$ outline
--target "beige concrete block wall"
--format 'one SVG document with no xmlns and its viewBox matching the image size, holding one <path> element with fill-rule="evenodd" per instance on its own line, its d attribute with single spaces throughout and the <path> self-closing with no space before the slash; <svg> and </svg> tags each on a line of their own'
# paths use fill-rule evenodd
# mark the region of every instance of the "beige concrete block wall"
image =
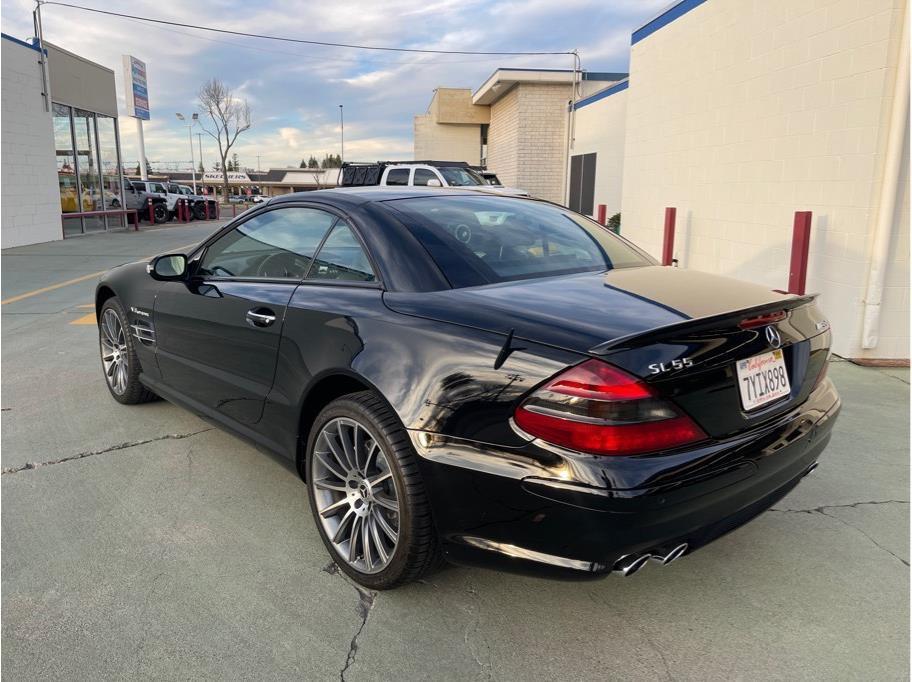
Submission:
<svg viewBox="0 0 912 682">
<path fill-rule="evenodd" d="M 490 120 L 490 111 L 488 106 L 476 105 L 472 103 L 472 93 L 471 89 L 445 88 L 438 88 L 435 92 L 429 110 L 437 123 L 460 124 L 487 124 Z"/>
<path fill-rule="evenodd" d="M 625 144 L 625 126 L 627 110 L 627 90 L 622 90 L 578 109 L 575 114 L 575 134 L 571 156 L 596 152 L 596 170 L 593 217 L 597 216 L 597 206 L 605 203 L 608 217 L 621 211 Z"/>
<path fill-rule="evenodd" d="M 568 104 L 571 94 L 571 86 L 562 84 L 524 83 L 518 86 L 519 107 L 522 113 L 519 124 L 518 139 L 518 175 L 517 186 L 528 191 L 535 197 L 563 203 L 563 186 L 566 163 Z"/>
<path fill-rule="evenodd" d="M 2 140 L 2 175 L 0 207 L 0 245 L 4 248 L 62 239 L 60 194 L 58 187 L 52 117 L 45 109 L 38 51 L 6 39 L 0 39 L 2 46 L 2 77 L 0 77 L 3 131 Z"/>
<path fill-rule="evenodd" d="M 663 208 L 678 207 L 676 255 L 684 266 L 744 278 L 775 288 L 786 287 L 793 211 L 814 211 L 808 290 L 822 293 L 820 302 L 833 324 L 836 353 L 852 357 L 909 357 L 908 156 L 905 161 L 906 191 L 899 203 L 897 226 L 884 301 L 880 345 L 872 351 L 861 350 L 861 320 L 873 227 L 878 204 L 893 81 L 898 50 L 903 0 L 765 0 L 761 2 L 709 0 L 632 46 L 622 207 L 622 232 L 656 255 L 661 249 Z"/>
<path fill-rule="evenodd" d="M 435 122 L 432 113 L 414 117 L 414 159 L 426 160 L 464 161 L 476 165 L 480 163 L 481 151 L 481 133 L 479 125 L 441 124 Z"/>
<path fill-rule="evenodd" d="M 499 178 L 506 186 L 519 186 L 519 88 L 515 87 L 491 105 L 490 124 L 488 132 L 487 159 L 487 167 L 497 173 Z"/>
</svg>

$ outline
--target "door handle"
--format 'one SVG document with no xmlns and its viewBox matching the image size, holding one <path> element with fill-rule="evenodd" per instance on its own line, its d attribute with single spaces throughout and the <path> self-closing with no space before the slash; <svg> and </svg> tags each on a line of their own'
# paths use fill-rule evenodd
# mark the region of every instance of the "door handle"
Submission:
<svg viewBox="0 0 912 682">
<path fill-rule="evenodd" d="M 249 310 L 246 314 L 246 321 L 252 326 L 264 328 L 273 324 L 276 319 L 276 315 L 270 310 L 266 308 L 256 308 Z"/>
</svg>

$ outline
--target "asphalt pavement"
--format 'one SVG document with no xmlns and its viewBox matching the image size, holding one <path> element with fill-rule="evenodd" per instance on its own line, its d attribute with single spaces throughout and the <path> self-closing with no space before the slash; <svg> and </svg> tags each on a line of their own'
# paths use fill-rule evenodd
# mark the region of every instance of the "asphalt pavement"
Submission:
<svg viewBox="0 0 912 682">
<path fill-rule="evenodd" d="M 664 568 L 652 564 L 633 577 L 572 584 L 453 566 L 397 591 L 372 593 L 358 589 L 333 567 L 311 519 L 304 485 L 286 464 L 164 402 L 122 407 L 108 396 L 101 374 L 91 302 L 97 272 L 122 262 L 182 248 L 206 237 L 214 223 L 98 235 L 2 251 L 2 670 L 4 679 L 287 679 L 343 680 L 758 679 L 909 679 L 909 369 L 871 369 L 836 360 L 829 370 L 844 399 L 843 411 L 819 469 L 771 511 L 700 551 Z"/>
</svg>

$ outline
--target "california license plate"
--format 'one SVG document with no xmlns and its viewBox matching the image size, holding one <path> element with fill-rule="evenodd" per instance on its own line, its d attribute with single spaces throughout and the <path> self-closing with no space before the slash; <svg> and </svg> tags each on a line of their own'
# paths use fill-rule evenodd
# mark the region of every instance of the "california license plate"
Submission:
<svg viewBox="0 0 912 682">
<path fill-rule="evenodd" d="M 791 390 L 782 351 L 776 350 L 737 361 L 737 374 L 742 404 L 744 409 L 748 411 L 755 409 L 789 395 Z"/>
</svg>

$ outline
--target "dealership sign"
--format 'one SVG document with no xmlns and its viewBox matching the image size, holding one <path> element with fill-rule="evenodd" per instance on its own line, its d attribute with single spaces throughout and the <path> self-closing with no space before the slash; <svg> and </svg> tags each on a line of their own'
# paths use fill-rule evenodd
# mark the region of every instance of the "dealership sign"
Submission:
<svg viewBox="0 0 912 682">
<path fill-rule="evenodd" d="M 123 61 L 127 107 L 128 115 L 145 120 L 150 120 L 150 115 L 146 67 L 145 63 L 129 55 L 122 55 Z"/>
</svg>

